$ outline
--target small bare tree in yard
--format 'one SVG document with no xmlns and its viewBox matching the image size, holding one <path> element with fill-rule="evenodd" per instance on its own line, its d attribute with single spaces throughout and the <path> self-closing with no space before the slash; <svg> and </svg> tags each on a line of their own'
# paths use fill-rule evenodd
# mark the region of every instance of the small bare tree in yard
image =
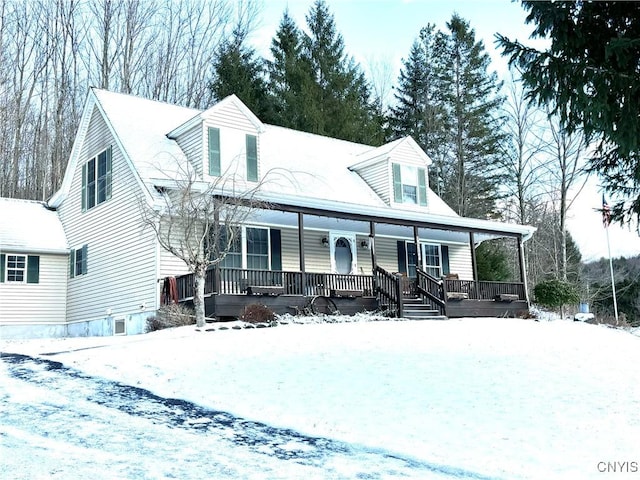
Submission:
<svg viewBox="0 0 640 480">
<path fill-rule="evenodd" d="M 145 205 L 142 209 L 144 223 L 153 230 L 161 247 L 183 261 L 195 278 L 194 307 L 197 327 L 205 326 L 204 288 L 207 270 L 223 260 L 237 239 L 240 226 L 258 210 L 268 208 L 268 204 L 258 199 L 258 194 L 265 181 L 253 182 L 247 182 L 232 172 L 226 172 L 221 176 L 210 182 L 199 180 L 196 172 L 191 168 L 181 168 L 176 180 L 158 182 L 164 186 L 155 186 L 160 198 L 153 209 Z"/>
</svg>

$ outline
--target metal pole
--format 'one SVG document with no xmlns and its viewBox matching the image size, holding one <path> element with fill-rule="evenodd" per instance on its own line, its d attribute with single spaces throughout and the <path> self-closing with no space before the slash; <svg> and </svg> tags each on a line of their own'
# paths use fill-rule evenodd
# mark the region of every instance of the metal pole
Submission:
<svg viewBox="0 0 640 480">
<path fill-rule="evenodd" d="M 610 241 L 609 236 L 608 225 L 605 225 L 606 235 L 607 239 L 608 253 L 609 258 L 610 270 L 612 288 L 614 311 L 616 326 L 619 323 L 618 314 L 617 302 L 615 286 L 615 282 L 612 262 L 610 246 Z"/>
</svg>

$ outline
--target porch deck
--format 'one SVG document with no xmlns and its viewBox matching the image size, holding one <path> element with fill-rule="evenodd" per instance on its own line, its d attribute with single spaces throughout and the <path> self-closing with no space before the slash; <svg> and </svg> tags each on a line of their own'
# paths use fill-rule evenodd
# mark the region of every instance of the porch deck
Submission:
<svg viewBox="0 0 640 480">
<path fill-rule="evenodd" d="M 414 279 L 395 275 L 376 267 L 373 275 L 348 275 L 328 273 L 313 273 L 294 271 L 275 271 L 219 268 L 208 270 L 205 282 L 205 309 L 207 317 L 238 317 L 246 306 L 253 303 L 260 303 L 268 306 L 278 314 L 293 313 L 304 306 L 311 297 L 324 296 L 331 298 L 340 312 L 347 314 L 368 310 L 386 310 L 392 316 L 405 317 L 404 304 L 407 298 L 418 298 L 441 315 L 449 317 L 478 316 L 515 316 L 528 308 L 524 284 L 517 282 L 494 282 L 448 279 L 436 279 L 422 272 Z M 175 292 L 169 294 L 167 278 L 163 284 L 163 303 L 174 301 L 185 303 L 193 300 L 195 285 L 193 273 L 175 277 Z"/>
</svg>

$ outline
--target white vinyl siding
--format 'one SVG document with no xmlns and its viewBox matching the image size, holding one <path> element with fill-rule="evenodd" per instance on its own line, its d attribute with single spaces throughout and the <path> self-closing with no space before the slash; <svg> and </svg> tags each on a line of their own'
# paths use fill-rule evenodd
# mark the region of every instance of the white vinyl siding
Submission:
<svg viewBox="0 0 640 480">
<path fill-rule="evenodd" d="M 358 170 L 358 173 L 367 184 L 386 204 L 390 204 L 391 194 L 389 187 L 388 166 L 387 161 L 383 160 L 381 161 Z"/>
<path fill-rule="evenodd" d="M 179 258 L 173 255 L 160 246 L 160 278 L 164 278 L 170 276 L 179 276 L 185 274 L 190 273 L 188 268 L 185 262 Z"/>
<path fill-rule="evenodd" d="M 139 207 L 142 194 L 137 180 L 97 109 L 94 109 L 85 141 L 80 152 L 80 159 L 90 159 L 112 144 L 112 199 L 97 208 L 80 213 L 81 167 L 77 168 L 74 174 L 69 194 L 60 207 L 59 212 L 70 245 L 89 245 L 89 258 L 88 274 L 69 279 L 67 317 L 70 322 L 104 319 L 109 308 L 114 316 L 139 313 L 141 304 L 150 310 L 157 305 L 156 252 L 155 238 L 151 229 L 143 229 Z"/>
<path fill-rule="evenodd" d="M 66 316 L 66 296 L 68 255 L 48 255 L 39 254 L 39 283 L 5 282 L 0 283 L 0 324 L 9 325 L 31 323 L 64 323 Z"/>
<path fill-rule="evenodd" d="M 392 161 L 397 163 L 408 164 L 424 167 L 422 163 L 418 164 L 416 161 L 416 151 L 411 144 L 406 142 L 402 142 L 397 146 L 393 149 L 392 156 Z"/>
<path fill-rule="evenodd" d="M 260 141 L 256 127 L 249 119 L 244 112 L 231 102 L 213 110 L 209 111 L 202 124 L 200 139 L 201 145 L 200 152 L 201 164 L 204 165 L 205 178 L 212 179 L 218 175 L 209 175 L 209 128 L 216 128 L 219 132 L 220 175 L 224 177 L 236 175 L 238 179 L 254 181 L 259 180 L 258 174 L 260 170 L 259 161 L 260 156 L 259 149 Z M 248 171 L 247 166 L 247 135 L 254 136 L 256 149 L 255 154 L 255 167 Z"/>
<path fill-rule="evenodd" d="M 305 264 L 307 272 L 318 273 L 327 273 L 331 271 L 330 247 L 322 245 L 322 238 L 330 236 L 328 231 L 313 231 L 305 231 L 305 242 L 304 246 L 305 250 Z"/>
<path fill-rule="evenodd" d="M 371 253 L 368 246 L 369 242 L 369 237 L 364 235 L 357 235 L 356 238 L 357 263 L 358 267 L 358 274 L 368 275 L 372 274 Z M 362 242 L 365 242 L 366 247 L 362 247 Z"/>
<path fill-rule="evenodd" d="M 159 252 L 159 278 L 164 278 L 170 276 L 177 276 L 190 273 L 186 264 L 183 260 L 176 256 L 175 256 L 159 245 L 157 245 Z M 174 228 L 174 235 L 172 236 L 178 243 L 179 239 L 179 236 Z"/>
<path fill-rule="evenodd" d="M 209 111 L 205 121 L 208 125 L 220 127 L 224 128 L 224 127 L 241 130 L 247 133 L 256 133 L 256 127 L 246 115 L 244 112 L 231 102 L 219 106 L 215 110 Z"/>
<path fill-rule="evenodd" d="M 397 243 L 398 239 L 394 238 L 380 237 L 376 237 L 375 241 L 376 251 L 376 261 L 380 267 L 392 273 L 398 271 L 398 250 Z"/>
<path fill-rule="evenodd" d="M 198 175 L 201 176 L 203 172 L 203 159 L 201 156 L 202 138 L 200 125 L 199 125 L 181 134 L 176 140 L 176 141 L 192 165 L 196 170 Z"/>
<path fill-rule="evenodd" d="M 473 280 L 473 270 L 472 266 L 471 253 L 469 245 L 449 245 L 449 269 L 451 274 L 458 274 L 460 280 Z"/>
<path fill-rule="evenodd" d="M 282 228 L 281 233 L 282 267 L 283 271 L 299 271 L 299 255 L 298 234 L 297 229 L 286 229 Z"/>
</svg>

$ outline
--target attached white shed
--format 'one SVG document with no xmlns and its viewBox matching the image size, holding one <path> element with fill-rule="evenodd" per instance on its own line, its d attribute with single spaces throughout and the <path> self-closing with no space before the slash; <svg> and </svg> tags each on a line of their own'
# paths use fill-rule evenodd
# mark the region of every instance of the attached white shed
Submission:
<svg viewBox="0 0 640 480">
<path fill-rule="evenodd" d="M 0 198 L 0 337 L 5 338 L 46 337 L 66 336 L 66 304 L 68 269 L 69 269 L 68 248 L 64 230 L 56 212 L 47 208 L 44 202 L 3 198 Z"/>
</svg>

